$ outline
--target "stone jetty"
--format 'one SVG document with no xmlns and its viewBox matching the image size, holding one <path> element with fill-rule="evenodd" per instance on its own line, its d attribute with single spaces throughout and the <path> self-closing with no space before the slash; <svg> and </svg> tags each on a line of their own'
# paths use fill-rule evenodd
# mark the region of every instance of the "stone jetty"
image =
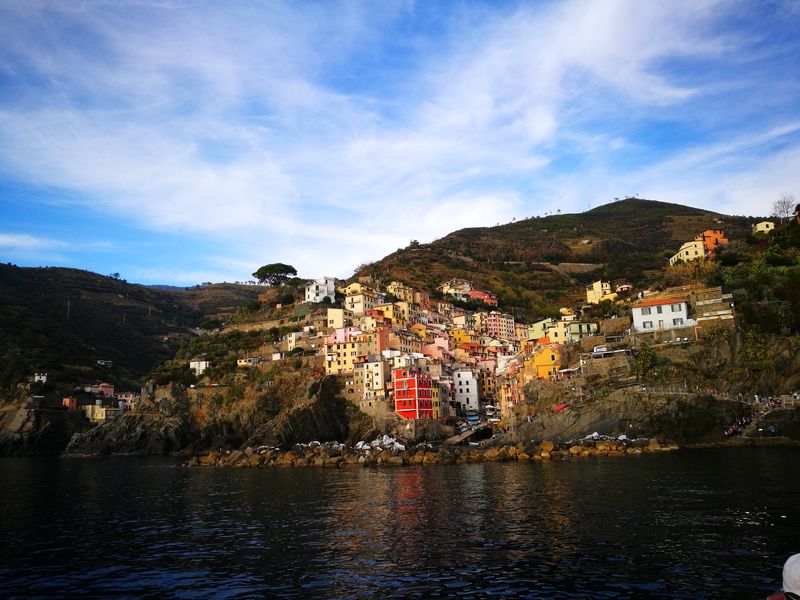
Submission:
<svg viewBox="0 0 800 600">
<path fill-rule="evenodd" d="M 352 448 L 336 442 L 299 444 L 288 450 L 264 447 L 222 452 L 213 451 L 201 456 L 195 456 L 185 462 L 184 466 L 278 467 L 354 468 L 365 467 L 397 467 L 413 465 L 458 464 L 468 463 L 578 460 L 591 457 L 625 457 L 678 450 L 677 444 L 646 438 L 631 440 L 607 440 L 587 439 L 563 443 L 557 443 L 549 440 L 511 445 L 495 445 L 484 447 L 458 446 L 435 446 L 431 444 L 422 444 L 409 448 L 387 435 L 369 443 L 361 441 Z"/>
</svg>

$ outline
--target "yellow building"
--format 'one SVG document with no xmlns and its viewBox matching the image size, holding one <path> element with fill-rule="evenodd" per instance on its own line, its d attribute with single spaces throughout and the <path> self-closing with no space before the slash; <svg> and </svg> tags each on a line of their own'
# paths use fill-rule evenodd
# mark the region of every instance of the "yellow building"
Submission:
<svg viewBox="0 0 800 600">
<path fill-rule="evenodd" d="M 362 293 L 366 289 L 370 289 L 358 282 L 354 282 L 345 287 L 339 288 L 338 291 L 346 296 L 358 294 Z"/>
<path fill-rule="evenodd" d="M 419 337 L 424 343 L 428 343 L 432 340 L 433 336 L 428 330 L 426 325 L 422 323 L 415 323 L 409 327 L 409 331 L 410 331 Z"/>
<path fill-rule="evenodd" d="M 336 374 L 353 372 L 355 365 L 360 362 L 364 362 L 369 356 L 378 355 L 387 343 L 385 332 L 374 332 L 352 335 L 344 342 L 329 343 L 325 345 L 325 355 L 326 359 L 325 366 L 326 374 Z"/>
<path fill-rule="evenodd" d="M 353 320 L 354 314 L 350 311 L 346 309 L 334 308 L 327 308 L 327 318 L 326 325 L 328 329 L 338 329 L 351 326 L 353 325 Z"/>
<path fill-rule="evenodd" d="M 432 416 L 433 419 L 438 419 L 442 417 L 441 411 L 440 394 L 440 390 L 438 382 L 432 382 L 431 389 L 431 394 Z"/>
<path fill-rule="evenodd" d="M 387 318 L 391 319 L 393 327 L 405 327 L 408 321 L 409 309 L 408 303 L 404 302 L 398 302 L 394 303 L 381 304 L 374 307 L 374 310 L 379 311 Z"/>
<path fill-rule="evenodd" d="M 757 223 L 753 226 L 753 233 L 760 233 L 767 234 L 774 230 L 775 226 L 774 222 L 766 221 L 761 222 Z"/>
<path fill-rule="evenodd" d="M 704 242 L 702 241 L 695 240 L 683 244 L 680 249 L 669 261 L 670 265 L 674 265 L 680 262 L 687 262 L 695 260 L 704 260 L 706 252 Z"/>
<path fill-rule="evenodd" d="M 477 336 L 470 330 L 462 328 L 455 328 L 450 331 L 450 336 L 455 346 L 466 343 L 473 343 L 477 341 Z"/>
<path fill-rule="evenodd" d="M 406 285 L 398 281 L 392 281 L 387 287 L 387 293 L 394 295 L 398 300 L 412 304 L 414 303 L 414 288 Z"/>
<path fill-rule="evenodd" d="M 561 352 L 558 348 L 552 345 L 542 347 L 535 351 L 533 355 L 526 358 L 524 364 L 525 381 L 533 379 L 543 379 L 556 378 L 562 361 Z"/>
<path fill-rule="evenodd" d="M 606 282 L 599 280 L 586 287 L 586 296 L 588 304 L 597 304 L 604 300 L 616 300 L 617 295 L 611 291 L 611 286 L 609 282 Z"/>
</svg>

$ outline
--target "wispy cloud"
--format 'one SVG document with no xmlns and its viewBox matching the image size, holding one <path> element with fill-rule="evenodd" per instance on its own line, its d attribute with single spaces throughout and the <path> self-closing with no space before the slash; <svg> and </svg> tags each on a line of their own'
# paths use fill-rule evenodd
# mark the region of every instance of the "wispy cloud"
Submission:
<svg viewBox="0 0 800 600">
<path fill-rule="evenodd" d="M 67 246 L 66 243 L 55 240 L 32 236 L 25 234 L 8 234 L 0 233 L 0 248 L 19 250 L 40 250 L 56 248 L 63 248 Z"/>
<path fill-rule="evenodd" d="M 413 239 L 428 241 L 461 227 L 487 225 L 557 209 L 575 210 L 628 193 L 741 212 L 758 190 L 769 196 L 778 185 L 797 190 L 798 108 L 789 95 L 764 92 L 779 73 L 782 90 L 800 85 L 800 76 L 784 67 L 800 57 L 796 42 L 771 43 L 759 22 L 790 33 L 800 17 L 780 4 L 770 10 L 736 2 L 686 0 L 674 3 L 605 0 L 510 6 L 476 2 L 445 7 L 413 2 L 312 4 L 298 3 L 8 3 L 0 7 L 0 169 L 7 179 L 69 191 L 69 206 L 156 234 L 215 244 L 217 264 L 209 270 L 193 264 L 164 268 L 164 256 L 137 254 L 140 266 L 125 271 L 187 283 L 186 277 L 245 279 L 259 264 L 276 260 L 293 263 L 305 274 L 349 274 L 357 264 L 378 258 Z"/>
</svg>

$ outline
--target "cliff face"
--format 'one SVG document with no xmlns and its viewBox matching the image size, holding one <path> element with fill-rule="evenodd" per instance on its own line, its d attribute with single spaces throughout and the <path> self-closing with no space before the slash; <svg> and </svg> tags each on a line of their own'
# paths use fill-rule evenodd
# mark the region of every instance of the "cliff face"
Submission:
<svg viewBox="0 0 800 600">
<path fill-rule="evenodd" d="M 73 437 L 65 451 L 68 456 L 124 454 L 158 454 L 236 449 L 244 444 L 250 446 L 289 447 L 296 443 L 315 440 L 344 442 L 361 439 L 372 431 L 372 420 L 340 396 L 334 378 L 318 378 L 312 362 L 298 369 L 288 369 L 270 381 L 271 385 L 262 389 L 256 384 L 242 387 L 237 391 L 210 388 L 186 390 L 176 386 L 156 389 L 137 411 L 127 413 L 115 420 Z M 282 405 L 275 414 L 264 408 L 278 406 L 273 401 Z"/>
<path fill-rule="evenodd" d="M 748 412 L 747 407 L 739 402 L 718 400 L 708 396 L 680 396 L 651 394 L 638 390 L 617 390 L 604 399 L 571 406 L 559 412 L 553 412 L 551 408 L 544 408 L 513 433 L 513 441 L 526 442 L 533 439 L 571 440 L 582 438 L 595 432 L 604 435 L 616 436 L 622 434 L 632 438 L 642 436 L 666 438 L 681 444 L 720 441 L 725 427 Z"/>
<path fill-rule="evenodd" d="M 82 413 L 57 410 L 47 410 L 27 408 L 5 410 L 0 421 L 0 456 L 59 455 L 73 436 L 89 429 L 91 424 Z"/>
</svg>

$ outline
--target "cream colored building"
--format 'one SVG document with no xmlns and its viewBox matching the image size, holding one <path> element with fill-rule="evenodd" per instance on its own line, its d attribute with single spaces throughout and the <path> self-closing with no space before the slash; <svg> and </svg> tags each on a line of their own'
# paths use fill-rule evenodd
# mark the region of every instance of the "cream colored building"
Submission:
<svg viewBox="0 0 800 600">
<path fill-rule="evenodd" d="M 612 292 L 610 283 L 599 280 L 586 287 L 586 296 L 588 304 L 598 304 L 604 300 L 615 300 L 617 296 L 616 293 Z"/>
<path fill-rule="evenodd" d="M 365 314 L 374 308 L 379 302 L 376 294 L 368 291 L 364 291 L 351 295 L 347 295 L 345 298 L 345 308 L 355 315 L 360 316 Z"/>
<path fill-rule="evenodd" d="M 756 223 L 753 227 L 753 233 L 760 233 L 767 234 L 774 230 L 775 226 L 774 222 L 768 221 L 761 221 L 763 222 Z"/>
<path fill-rule="evenodd" d="M 363 412 L 373 415 L 386 411 L 387 384 L 391 378 L 387 363 L 380 359 L 375 359 L 355 364 L 354 373 L 355 385 L 360 394 L 359 406 Z"/>
<path fill-rule="evenodd" d="M 669 260 L 671 266 L 681 262 L 687 262 L 695 260 L 705 260 L 705 247 L 704 242 L 695 240 L 696 241 L 687 242 L 683 244 L 678 252 Z"/>
</svg>

